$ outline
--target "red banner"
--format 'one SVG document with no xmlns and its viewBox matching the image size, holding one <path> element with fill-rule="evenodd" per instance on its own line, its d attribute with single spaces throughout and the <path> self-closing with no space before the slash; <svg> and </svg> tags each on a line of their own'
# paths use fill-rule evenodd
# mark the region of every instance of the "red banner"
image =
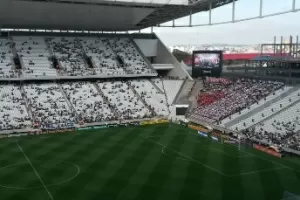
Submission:
<svg viewBox="0 0 300 200">
<path fill-rule="evenodd" d="M 266 153 L 273 156 L 281 158 L 281 154 L 273 150 L 256 144 L 253 144 L 253 148 L 254 148 L 258 150 Z"/>
</svg>

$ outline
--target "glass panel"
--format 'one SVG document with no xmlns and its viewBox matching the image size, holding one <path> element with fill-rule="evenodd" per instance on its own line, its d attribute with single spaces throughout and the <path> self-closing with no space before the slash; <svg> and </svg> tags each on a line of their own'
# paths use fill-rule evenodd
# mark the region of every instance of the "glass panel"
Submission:
<svg viewBox="0 0 300 200">
<path fill-rule="evenodd" d="M 229 4 L 228 4 L 224 6 L 216 8 L 212 10 L 212 23 L 216 23 L 223 22 L 231 21 L 232 19 L 232 3 L 231 3 Z"/>
<path fill-rule="evenodd" d="M 180 18 L 175 20 L 175 26 L 189 26 L 189 16 L 185 16 L 187 17 Z"/>
<path fill-rule="evenodd" d="M 209 12 L 201 12 L 194 14 L 192 17 L 192 25 L 207 24 L 209 23 Z"/>
<path fill-rule="evenodd" d="M 263 15 L 273 14 L 275 13 L 287 11 L 292 9 L 292 4 L 293 0 L 263 0 Z"/>
<path fill-rule="evenodd" d="M 243 19 L 251 18 L 259 16 L 260 2 L 260 0 L 239 0 L 235 2 L 235 18 L 236 20 Z"/>
<path fill-rule="evenodd" d="M 300 0 L 296 0 L 296 9 L 300 9 Z"/>
<path fill-rule="evenodd" d="M 143 29 L 142 28 L 141 33 L 151 33 L 151 26 L 150 28 Z"/>
</svg>

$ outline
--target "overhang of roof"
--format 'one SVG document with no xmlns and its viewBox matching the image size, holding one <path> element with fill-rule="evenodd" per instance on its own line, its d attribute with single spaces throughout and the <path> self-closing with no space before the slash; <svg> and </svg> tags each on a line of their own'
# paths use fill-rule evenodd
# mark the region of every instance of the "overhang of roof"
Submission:
<svg viewBox="0 0 300 200">
<path fill-rule="evenodd" d="M 109 31 L 117 31 L 136 30 L 158 25 L 165 22 L 199 12 L 209 10 L 210 3 L 212 3 L 212 9 L 232 2 L 234 0 L 200 0 L 196 3 L 185 5 L 180 5 L 168 4 L 169 0 L 161 0 L 160 4 L 158 0 L 83 0 L 0 0 L 0 28 L 35 29 L 86 30 Z M 174 0 L 179 2 L 183 0 Z M 153 3 L 148 3 L 150 1 Z"/>
</svg>

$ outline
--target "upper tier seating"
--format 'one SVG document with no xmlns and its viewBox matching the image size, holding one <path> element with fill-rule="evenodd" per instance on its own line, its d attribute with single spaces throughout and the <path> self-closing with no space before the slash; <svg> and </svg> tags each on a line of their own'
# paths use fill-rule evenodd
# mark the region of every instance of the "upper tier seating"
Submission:
<svg viewBox="0 0 300 200">
<path fill-rule="evenodd" d="M 284 109 L 284 108 L 288 108 L 291 104 L 299 100 L 300 100 L 300 90 L 296 90 L 298 91 L 293 92 L 289 95 L 283 99 L 269 106 L 258 112 L 246 119 L 241 121 L 237 124 L 233 125 L 230 129 L 235 130 L 241 130 L 246 129 L 269 117 Z M 262 128 L 266 130 L 273 127 L 272 124 L 273 122 L 274 124 L 274 120 L 270 120 L 272 121 L 268 121 L 265 128 L 263 128 L 265 123 L 264 123 L 260 126 L 258 126 L 257 130 Z M 271 130 L 275 130 L 277 129 L 273 129 Z M 292 118 L 289 119 L 292 120 Z"/>
<path fill-rule="evenodd" d="M 136 91 L 145 101 L 158 115 L 165 116 L 169 115 L 169 110 L 168 108 L 166 99 L 164 94 L 160 92 L 154 87 L 150 81 L 143 79 L 145 80 L 135 80 L 131 81 L 131 85 L 133 86 Z"/>
<path fill-rule="evenodd" d="M 110 45 L 120 58 L 123 60 L 125 69 L 126 69 L 127 73 L 132 74 L 156 74 L 156 72 L 151 69 L 147 64 L 143 58 L 135 47 L 130 40 L 131 39 L 125 38 L 112 38 L 114 39 L 109 39 Z"/>
<path fill-rule="evenodd" d="M 2 130 L 23 129 L 31 126 L 31 121 L 27 112 L 24 99 L 22 97 L 20 90 L 20 86 L 14 85 L 0 85 L 0 130 Z"/>
<path fill-rule="evenodd" d="M 4 38 L 0 38 L 0 78 L 9 78 L 18 77 L 18 73 L 13 69 L 12 70 L 11 56 L 12 58 L 11 44 L 10 40 Z"/>
<path fill-rule="evenodd" d="M 36 37 L 16 36 L 18 37 L 13 37 L 13 38 L 17 52 L 23 61 L 23 76 L 26 77 L 50 76 L 57 76 L 56 68 L 55 70 L 49 60 L 50 55 L 47 46 L 45 42 L 44 37 Z"/>
<path fill-rule="evenodd" d="M 201 120 L 206 121 L 211 123 L 218 122 L 227 117 L 235 113 L 240 111 L 249 106 L 257 102 L 261 99 L 265 97 L 275 90 L 280 88 L 283 84 L 278 82 L 265 81 L 247 80 L 241 79 L 224 88 L 222 85 L 222 90 L 225 94 L 225 97 L 213 102 L 207 106 L 199 106 L 192 115 L 192 116 Z"/>
<path fill-rule="evenodd" d="M 58 59 L 61 65 L 63 75 L 74 76 L 79 76 L 94 75 L 95 73 L 93 69 L 88 67 L 88 66 L 85 59 L 83 49 L 79 39 L 72 37 L 56 37 L 52 38 L 47 38 L 47 40 L 50 44 L 55 55 Z"/>
<path fill-rule="evenodd" d="M 109 45 L 107 40 L 96 38 L 80 38 L 81 42 L 82 45 L 85 51 L 87 56 L 90 57 L 93 63 L 94 71 L 95 69 L 96 74 L 115 75 L 123 75 L 127 73 L 118 65 L 115 54 L 114 54 Z"/>
<path fill-rule="evenodd" d="M 230 116 L 223 120 L 222 121 L 221 125 L 225 125 L 226 123 L 230 122 L 240 116 L 248 113 L 255 110 L 263 105 L 267 105 L 277 98 L 280 98 L 281 95 L 285 93 L 291 89 L 293 88 L 289 86 L 285 86 L 280 89 L 275 91 L 274 92 L 263 99 L 262 99 L 256 103 L 249 106 L 241 111 Z"/>
<path fill-rule="evenodd" d="M 31 107 L 35 123 L 36 122 L 42 127 L 51 127 L 68 123 L 76 123 L 75 114 L 69 107 L 58 85 L 54 83 L 44 83 L 42 84 L 30 84 L 24 85 L 25 90 L 29 103 Z"/>
<path fill-rule="evenodd" d="M 62 85 L 63 89 L 67 96 L 67 97 L 74 107 L 79 117 L 79 120 L 85 123 L 91 123 L 98 122 L 115 120 L 115 117 L 112 112 L 108 105 L 105 103 L 103 99 L 98 92 L 94 85 L 89 82 L 85 82 L 81 81 L 82 82 L 67 82 Z"/>
<path fill-rule="evenodd" d="M 106 81 L 108 82 L 100 82 L 99 80 L 98 84 L 104 95 L 110 103 L 117 110 L 120 119 L 135 119 L 146 118 L 151 117 L 151 113 L 135 95 L 126 82 L 116 81 L 112 82 Z"/>
</svg>

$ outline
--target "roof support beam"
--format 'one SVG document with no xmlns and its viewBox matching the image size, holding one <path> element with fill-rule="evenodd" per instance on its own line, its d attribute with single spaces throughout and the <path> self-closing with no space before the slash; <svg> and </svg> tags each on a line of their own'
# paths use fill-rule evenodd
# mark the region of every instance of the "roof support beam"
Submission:
<svg viewBox="0 0 300 200">
<path fill-rule="evenodd" d="M 260 4 L 259 13 L 259 17 L 262 18 L 263 16 L 263 0 L 260 0 Z"/>
<path fill-rule="evenodd" d="M 235 22 L 235 9 L 236 9 L 235 5 L 235 1 L 233 0 L 232 5 L 232 22 Z"/>
<path fill-rule="evenodd" d="M 209 8 L 209 25 L 213 24 L 212 23 L 212 3 L 210 3 Z"/>
</svg>

